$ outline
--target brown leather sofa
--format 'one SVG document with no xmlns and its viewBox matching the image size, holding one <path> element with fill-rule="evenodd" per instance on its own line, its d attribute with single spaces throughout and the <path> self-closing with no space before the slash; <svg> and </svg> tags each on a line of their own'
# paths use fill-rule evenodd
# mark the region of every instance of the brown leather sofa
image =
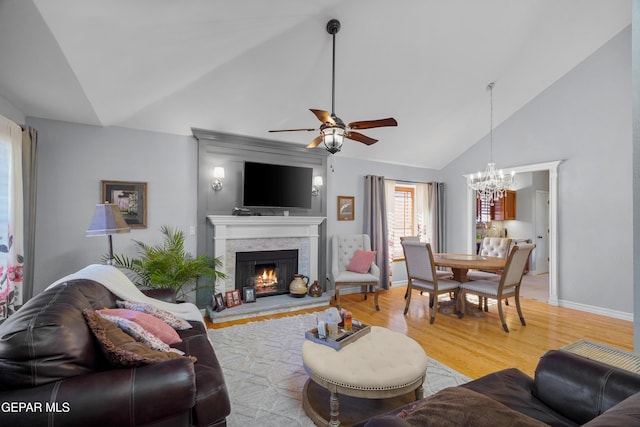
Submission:
<svg viewBox="0 0 640 427">
<path fill-rule="evenodd" d="M 503 425 L 522 426 L 586 426 L 591 427 L 640 426 L 640 375 L 561 350 L 552 350 L 543 355 L 538 364 L 533 378 L 514 368 L 504 370 L 490 374 L 457 387 L 452 387 L 388 413 L 361 422 L 356 426 L 377 427 L 393 427 L 443 425 L 499 426 Z"/>
<path fill-rule="evenodd" d="M 230 403 L 222 371 L 203 324 L 198 322 L 190 322 L 194 328 L 178 332 L 183 342 L 173 346 L 198 359 L 195 363 L 187 357 L 129 368 L 114 368 L 107 361 L 83 316 L 83 309 L 115 308 L 117 297 L 100 284 L 90 280 L 72 280 L 37 295 L 30 300 L 0 326 L 0 426 L 92 426 L 225 426 L 230 410 Z"/>
</svg>

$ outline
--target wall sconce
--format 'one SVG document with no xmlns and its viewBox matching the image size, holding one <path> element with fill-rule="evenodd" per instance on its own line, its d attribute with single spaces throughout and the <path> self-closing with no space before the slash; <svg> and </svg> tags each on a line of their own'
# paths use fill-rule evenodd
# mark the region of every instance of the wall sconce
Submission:
<svg viewBox="0 0 640 427">
<path fill-rule="evenodd" d="M 313 179 L 312 196 L 318 196 L 319 194 L 320 189 L 323 185 L 323 177 L 321 176 L 315 176 Z"/>
<path fill-rule="evenodd" d="M 219 191 L 223 188 L 222 181 L 225 177 L 225 172 L 223 167 L 214 167 L 213 172 L 213 176 L 214 180 L 212 184 L 212 187 L 214 191 Z"/>
</svg>

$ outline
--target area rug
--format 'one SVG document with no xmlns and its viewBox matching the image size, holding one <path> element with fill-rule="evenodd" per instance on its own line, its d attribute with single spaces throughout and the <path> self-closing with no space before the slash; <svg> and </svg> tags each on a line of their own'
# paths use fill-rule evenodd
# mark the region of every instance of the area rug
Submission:
<svg viewBox="0 0 640 427">
<path fill-rule="evenodd" d="M 301 348 L 304 341 L 304 331 L 316 327 L 316 318 L 314 314 L 299 315 L 238 325 L 220 329 L 210 329 L 208 333 L 224 373 L 231 402 L 231 413 L 227 420 L 228 427 L 263 426 L 314 426 L 313 422 L 306 416 L 302 407 L 302 391 L 304 384 L 308 378 L 302 365 Z M 430 395 L 444 388 L 466 383 L 469 379 L 441 363 L 430 358 L 427 373 L 427 379 L 424 389 L 425 395 Z"/>
</svg>

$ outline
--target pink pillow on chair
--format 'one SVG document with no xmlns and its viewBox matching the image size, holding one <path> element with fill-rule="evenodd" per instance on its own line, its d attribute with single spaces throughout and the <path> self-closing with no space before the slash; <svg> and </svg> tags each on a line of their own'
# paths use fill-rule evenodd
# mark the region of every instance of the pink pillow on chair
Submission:
<svg viewBox="0 0 640 427">
<path fill-rule="evenodd" d="M 376 255 L 376 251 L 372 251 L 356 250 L 349 264 L 345 270 L 349 271 L 363 274 L 369 271 L 374 260 Z"/>
</svg>

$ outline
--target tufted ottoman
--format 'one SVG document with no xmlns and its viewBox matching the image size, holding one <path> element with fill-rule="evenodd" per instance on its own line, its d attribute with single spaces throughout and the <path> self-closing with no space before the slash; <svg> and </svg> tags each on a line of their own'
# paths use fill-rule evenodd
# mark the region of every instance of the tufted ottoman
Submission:
<svg viewBox="0 0 640 427">
<path fill-rule="evenodd" d="M 372 326 L 370 332 L 352 343 L 337 351 L 330 347 L 306 340 L 302 348 L 303 365 L 310 378 L 305 385 L 303 393 L 303 408 L 316 425 L 338 426 L 341 420 L 349 424 L 359 420 L 423 397 L 423 385 L 428 362 L 425 352 L 417 342 L 403 334 L 380 327 Z M 341 403 L 345 410 L 341 416 L 339 412 Z M 339 395 L 348 396 L 344 398 L 339 402 Z"/>
</svg>

